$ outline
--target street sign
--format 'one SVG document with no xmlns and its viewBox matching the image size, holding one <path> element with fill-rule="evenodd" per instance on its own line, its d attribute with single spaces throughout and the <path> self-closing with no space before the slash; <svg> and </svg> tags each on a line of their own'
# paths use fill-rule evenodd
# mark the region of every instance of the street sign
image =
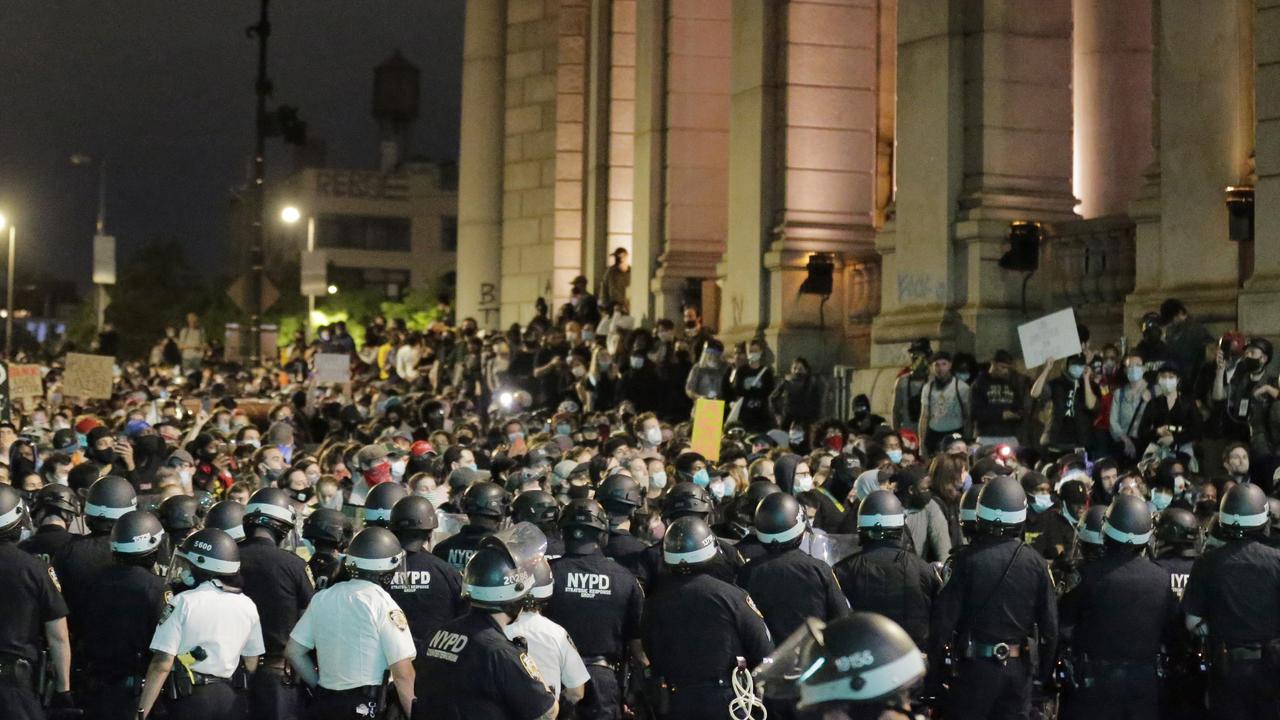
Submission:
<svg viewBox="0 0 1280 720">
<path fill-rule="evenodd" d="M 322 296 L 327 294 L 328 283 L 327 272 L 327 259 L 325 251 L 309 250 L 301 253 L 301 281 L 300 293 L 305 296 Z"/>
<path fill-rule="evenodd" d="M 114 236 L 106 235 L 96 235 L 94 239 L 93 254 L 93 267 L 92 280 L 94 284 L 105 285 L 111 285 L 116 283 L 116 240 Z"/>
<path fill-rule="evenodd" d="M 250 293 L 251 282 L 248 273 L 238 277 L 227 289 L 227 294 L 232 300 L 243 312 L 253 314 Z M 265 312 L 279 300 L 280 293 L 264 274 L 262 281 L 262 294 L 259 312 Z"/>
</svg>

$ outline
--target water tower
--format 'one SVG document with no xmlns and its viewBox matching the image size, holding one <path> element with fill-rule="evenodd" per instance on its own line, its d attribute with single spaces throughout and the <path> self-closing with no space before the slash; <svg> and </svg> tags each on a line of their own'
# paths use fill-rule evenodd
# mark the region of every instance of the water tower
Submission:
<svg viewBox="0 0 1280 720">
<path fill-rule="evenodd" d="M 380 141 L 381 169 L 384 173 L 393 171 L 407 155 L 411 127 L 418 116 L 419 106 L 420 68 L 407 61 L 397 49 L 392 56 L 375 68 L 372 106 L 373 116 L 379 123 Z"/>
</svg>

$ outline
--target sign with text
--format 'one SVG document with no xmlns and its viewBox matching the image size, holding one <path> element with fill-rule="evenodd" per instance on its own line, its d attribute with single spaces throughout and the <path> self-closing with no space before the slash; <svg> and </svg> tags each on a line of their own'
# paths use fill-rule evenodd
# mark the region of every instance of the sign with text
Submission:
<svg viewBox="0 0 1280 720">
<path fill-rule="evenodd" d="M 111 398 L 114 367 L 114 359 L 110 356 L 75 353 L 70 353 L 66 355 L 63 383 L 63 396 L 87 399 L 107 399 Z"/>
<path fill-rule="evenodd" d="M 345 383 L 350 381 L 350 357 L 344 353 L 320 353 L 315 356 L 315 374 L 316 382 L 321 384 L 330 383 Z"/>
<path fill-rule="evenodd" d="M 1047 362 L 1072 356 L 1081 352 L 1081 347 L 1073 308 L 1067 308 L 1017 327 L 1025 364 L 1028 369 L 1040 366 Z"/>
<path fill-rule="evenodd" d="M 705 457 L 711 463 L 719 460 L 721 441 L 723 433 L 724 411 L 725 404 L 723 400 L 713 400 L 700 397 L 695 404 L 691 442 L 691 449 Z"/>
<path fill-rule="evenodd" d="M 10 398 L 17 399 L 43 397 L 44 391 L 40 366 L 33 364 L 8 364 L 7 366 Z"/>
</svg>

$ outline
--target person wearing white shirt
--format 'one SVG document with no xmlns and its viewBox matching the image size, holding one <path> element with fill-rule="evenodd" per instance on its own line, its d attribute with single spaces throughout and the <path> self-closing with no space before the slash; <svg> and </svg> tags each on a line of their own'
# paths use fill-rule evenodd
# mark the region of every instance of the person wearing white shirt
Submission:
<svg viewBox="0 0 1280 720">
<path fill-rule="evenodd" d="M 421 358 L 421 335 L 415 332 L 409 334 L 407 341 L 397 349 L 394 361 L 397 376 L 406 383 L 413 384 L 418 376 L 418 364 Z"/>
<path fill-rule="evenodd" d="M 543 679 L 557 695 L 561 695 L 565 703 L 576 704 L 585 696 L 585 685 L 590 676 L 580 655 L 563 627 L 543 615 L 541 611 L 552 594 L 554 583 L 550 567 L 544 556 L 535 567 L 535 585 L 527 599 L 526 608 L 516 619 L 502 628 L 509 639 L 525 638 L 528 654 L 536 665 Z"/>
</svg>

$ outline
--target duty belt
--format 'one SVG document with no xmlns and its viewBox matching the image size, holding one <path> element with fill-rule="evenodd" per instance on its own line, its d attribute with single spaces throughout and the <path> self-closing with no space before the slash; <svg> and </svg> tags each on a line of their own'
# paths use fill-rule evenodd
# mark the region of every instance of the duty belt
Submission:
<svg viewBox="0 0 1280 720">
<path fill-rule="evenodd" d="M 192 682 L 193 686 L 199 686 L 223 683 L 229 683 L 232 679 L 207 674 L 199 672 L 192 671 Z"/>
<path fill-rule="evenodd" d="M 993 644 L 971 643 L 966 646 L 963 655 L 965 659 L 993 659 L 1003 661 L 1012 658 L 1017 658 L 1022 655 L 1023 649 L 1020 643 L 1001 642 Z"/>
<path fill-rule="evenodd" d="M 584 665 L 589 666 L 593 666 L 611 669 L 617 672 L 621 664 L 607 656 L 587 656 L 582 658 Z"/>
</svg>

